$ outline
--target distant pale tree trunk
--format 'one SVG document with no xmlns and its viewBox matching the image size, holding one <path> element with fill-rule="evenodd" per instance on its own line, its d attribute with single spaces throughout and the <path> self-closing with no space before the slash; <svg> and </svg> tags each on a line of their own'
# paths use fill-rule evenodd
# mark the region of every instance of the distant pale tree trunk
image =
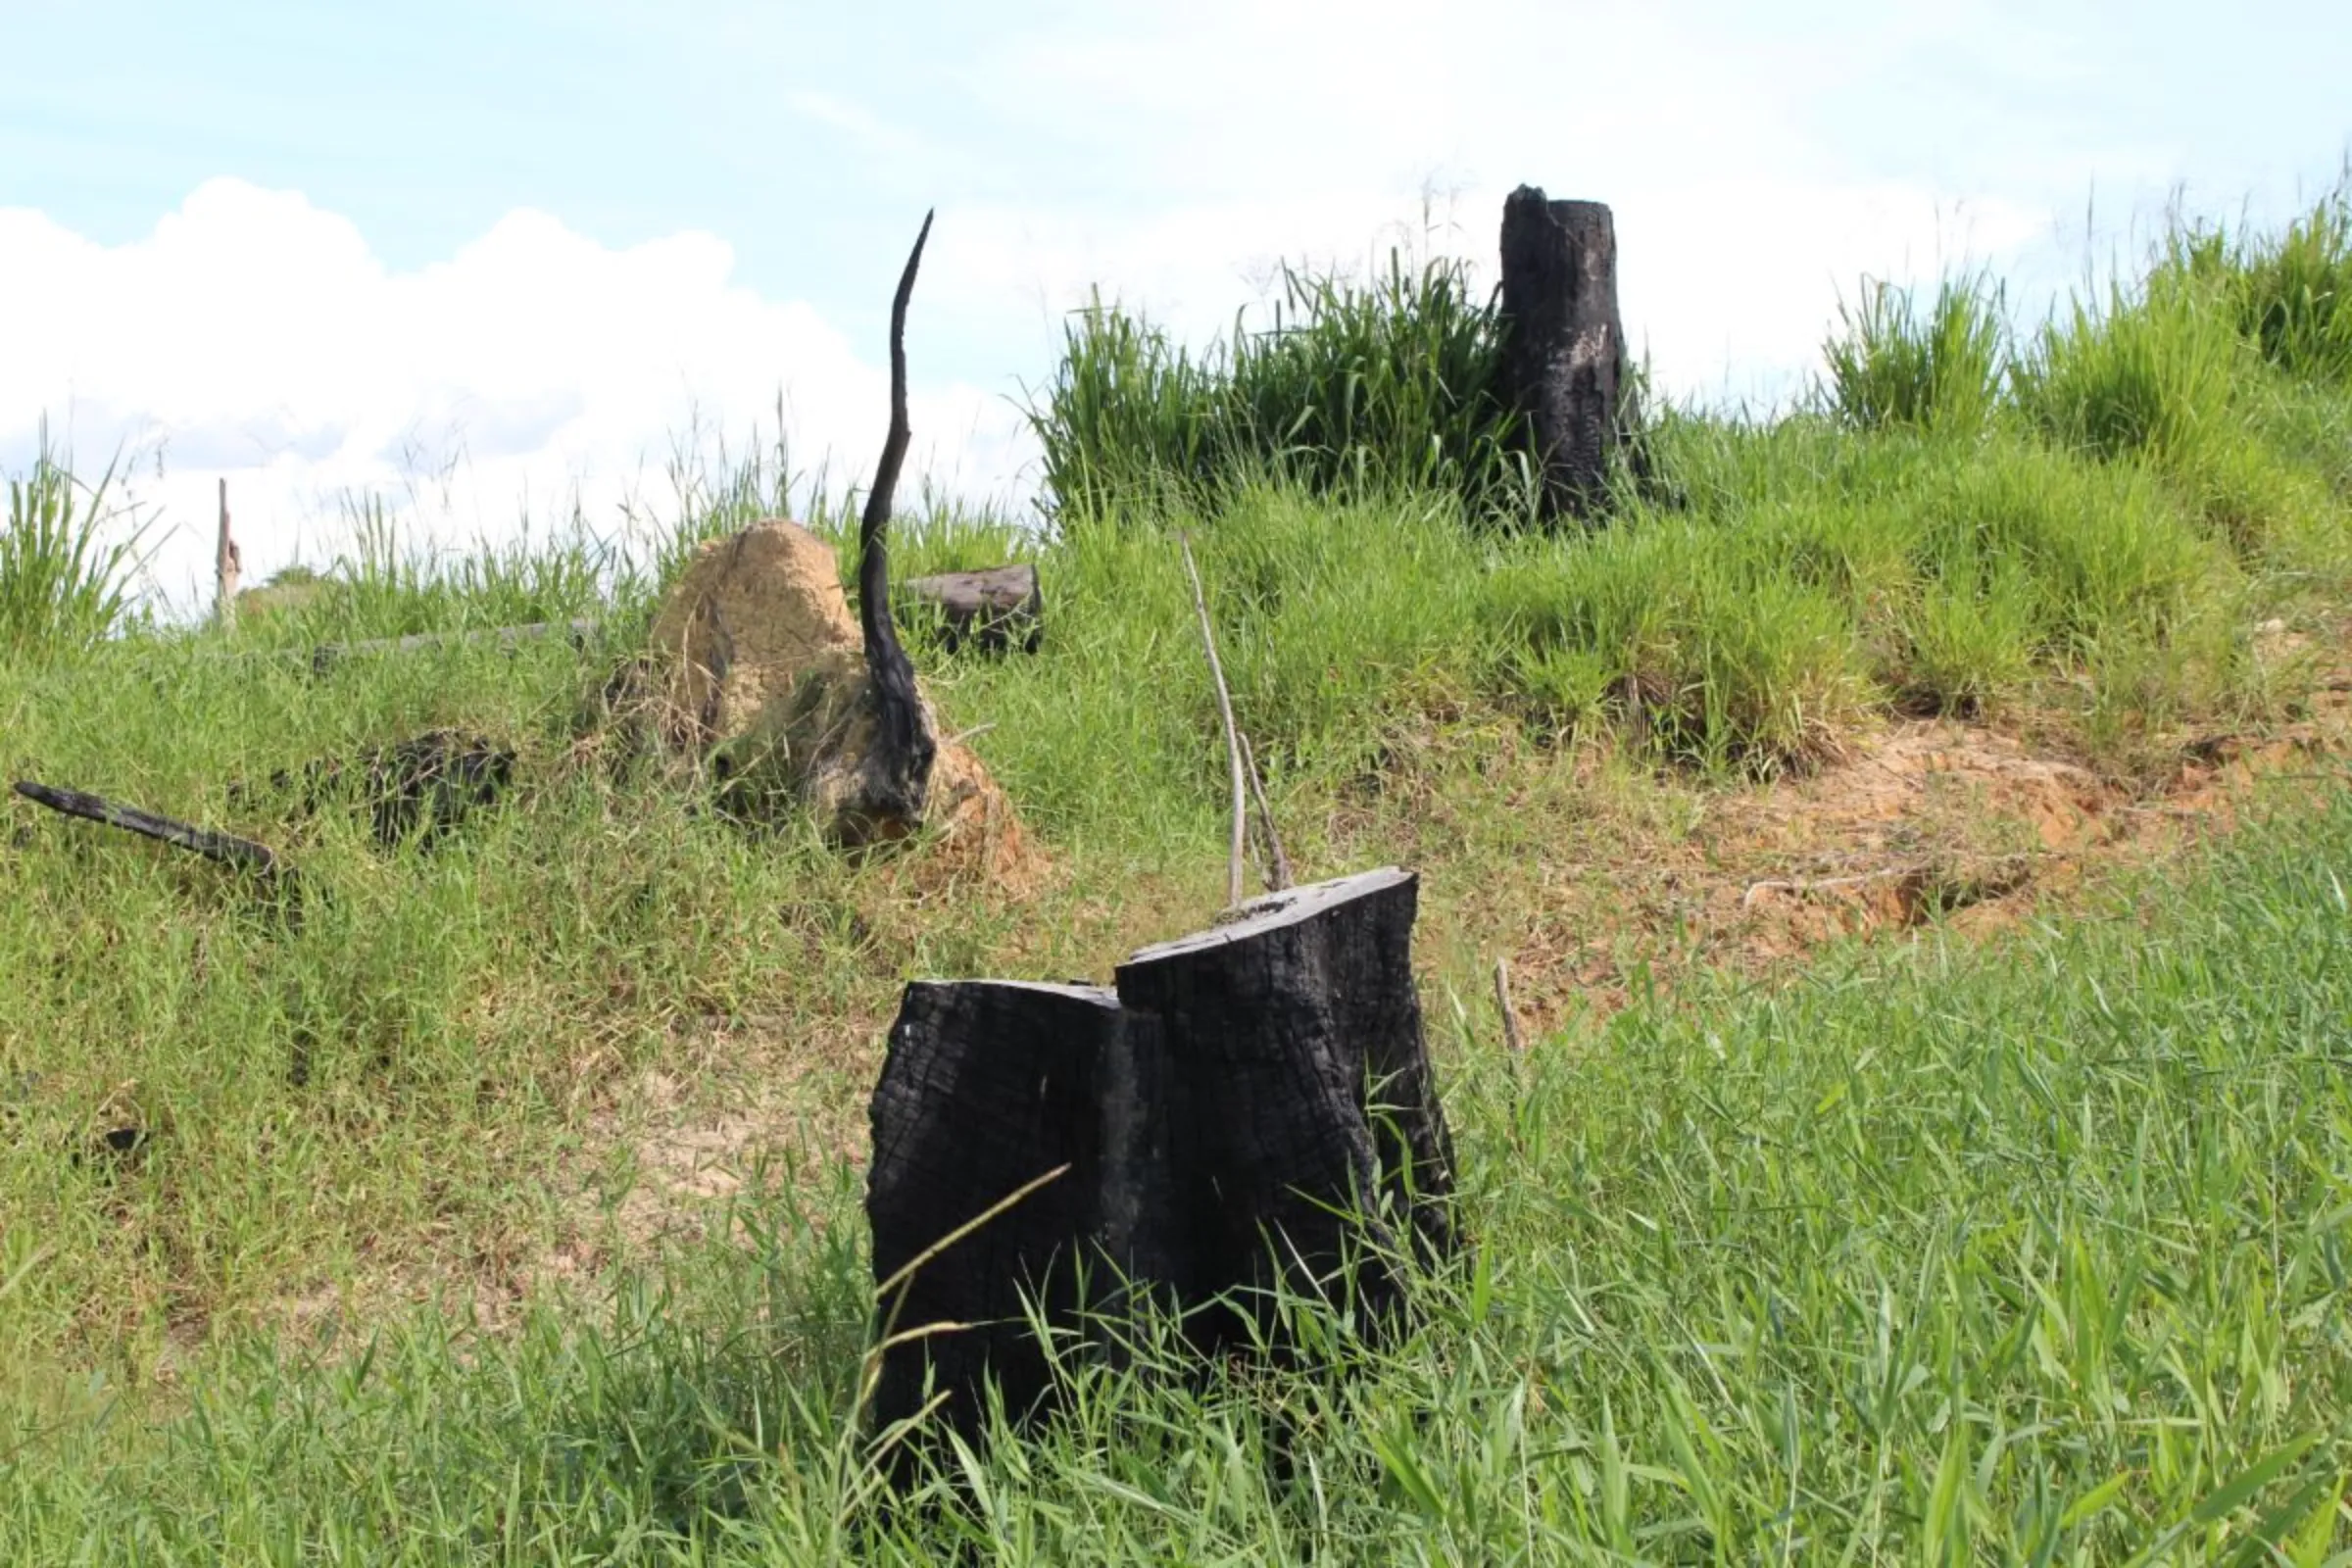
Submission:
<svg viewBox="0 0 2352 1568">
<path fill-rule="evenodd" d="M 224 626 L 234 623 L 241 571 L 240 554 L 232 536 L 225 478 L 219 480 L 219 514 L 216 566 L 216 619 Z"/>
</svg>

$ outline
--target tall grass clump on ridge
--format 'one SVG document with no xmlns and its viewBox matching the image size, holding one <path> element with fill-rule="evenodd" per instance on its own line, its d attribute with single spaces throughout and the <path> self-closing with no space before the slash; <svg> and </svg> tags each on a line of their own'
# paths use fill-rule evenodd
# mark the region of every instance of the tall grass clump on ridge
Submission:
<svg viewBox="0 0 2352 1568">
<path fill-rule="evenodd" d="M 1045 451 L 1043 481 L 1058 514 L 1098 514 L 1174 493 L 1191 504 L 1210 503 L 1232 488 L 1272 474 L 1318 494 L 1427 489 L 1485 501 L 1510 484 L 1513 417 L 1496 393 L 1502 333 L 1494 303 L 1473 304 L 1463 263 L 1437 257 L 1413 271 L 1394 249 L 1386 271 L 1365 285 L 1286 266 L 1270 329 L 1252 332 L 1238 314 L 1232 335 L 1196 354 L 1146 321 L 1099 299 L 1066 326 L 1063 356 L 1044 398 L 1031 400 L 1027 416 Z"/>
<path fill-rule="evenodd" d="M 1983 277 L 1944 280 L 1924 317 L 1912 290 L 1866 279 L 1858 309 L 1839 305 L 1840 330 L 1824 345 L 1830 406 L 1848 423 L 1861 431 L 1902 427 L 1981 433 L 1999 402 L 2007 365 L 1999 290 Z"/>
<path fill-rule="evenodd" d="M 2065 451 L 2104 462 L 2138 456 L 2173 465 L 2192 460 L 2209 444 L 2235 434 L 2232 404 L 2247 351 L 2220 290 L 2193 274 L 2158 267 L 2135 288 L 2111 282 L 2103 311 L 2079 297 L 2041 329 L 2030 352 L 2019 361 L 2014 378 L 2019 407 L 2036 428 Z"/>
<path fill-rule="evenodd" d="M 2030 428 L 2062 449 L 2100 463 L 2142 463 L 2167 475 L 2202 520 L 2227 538 L 2246 564 L 2317 580 L 2340 576 L 2344 567 L 2346 468 L 2334 434 L 2344 416 L 2341 347 L 2352 342 L 2352 320 L 2337 304 L 2352 269 L 2342 189 L 2274 235 L 2245 236 L 2174 220 L 2142 278 L 2109 283 L 2102 310 L 2079 298 L 2044 326 L 2011 376 L 2015 403 Z"/>
<path fill-rule="evenodd" d="M 1246 335 L 1237 317 L 1231 398 L 1244 442 L 1313 493 L 1369 487 L 1461 493 L 1471 500 L 1506 470 L 1515 420 L 1498 391 L 1502 334 L 1494 303 L 1473 305 L 1463 265 L 1439 258 L 1412 275 L 1393 249 L 1387 272 L 1367 288 L 1284 268 L 1284 299 L 1276 303 L 1270 331 Z"/>
<path fill-rule="evenodd" d="M 53 450 L 44 420 L 30 471 L 8 479 L 8 511 L 0 540 L 0 661 L 32 661 L 78 652 L 118 632 L 135 613 L 130 582 L 140 564 L 137 548 L 147 524 L 121 531 L 133 513 L 114 495 L 118 465 L 111 462 L 95 483 L 84 483 L 73 474 L 71 461 Z"/>
<path fill-rule="evenodd" d="M 2340 386 L 2352 385 L 2352 171 L 2335 188 L 2278 234 L 2234 237 L 2219 227 L 2191 232 L 2176 243 L 2176 265 L 2188 271 L 2222 279 L 2240 332 L 2268 364 L 2297 379 Z"/>
</svg>

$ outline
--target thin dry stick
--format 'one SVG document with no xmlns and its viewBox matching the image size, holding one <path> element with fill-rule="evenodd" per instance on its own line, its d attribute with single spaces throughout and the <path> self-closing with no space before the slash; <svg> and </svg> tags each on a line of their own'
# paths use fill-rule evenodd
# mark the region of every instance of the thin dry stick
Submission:
<svg viewBox="0 0 2352 1568">
<path fill-rule="evenodd" d="M 1293 871 L 1283 847 L 1248 736 L 1242 732 L 1239 737 L 1249 783 L 1255 802 L 1268 855 L 1268 883 L 1270 891 L 1281 892 L 1293 885 Z"/>
<path fill-rule="evenodd" d="M 1502 1022 L 1506 1047 L 1514 1054 L 1522 1054 L 1525 1048 L 1518 1020 L 1509 995 L 1507 960 L 1498 958 L 1495 967 L 1494 982 L 1495 994 Z"/>
<path fill-rule="evenodd" d="M 1243 867 L 1246 857 L 1247 823 L 1245 765 L 1227 686 L 1223 677 L 1201 581 L 1189 545 L 1189 536 L 1180 530 L 1178 538 L 1188 572 L 1226 736 L 1231 774 L 1232 811 L 1229 857 L 1229 906 L 1238 906 L 1243 901 Z"/>
</svg>

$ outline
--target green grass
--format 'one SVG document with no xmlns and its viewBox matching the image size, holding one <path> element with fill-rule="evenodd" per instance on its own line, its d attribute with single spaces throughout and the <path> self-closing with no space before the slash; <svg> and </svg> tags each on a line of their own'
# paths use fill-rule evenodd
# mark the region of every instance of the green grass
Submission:
<svg viewBox="0 0 2352 1568">
<path fill-rule="evenodd" d="M 135 520 L 115 497 L 116 465 L 110 464 L 95 483 L 85 484 L 74 475 L 72 458 L 52 447 L 44 420 L 30 472 L 8 477 L 6 526 L 0 530 L 0 661 L 22 663 L 77 652 L 122 629 L 134 620 L 133 577 L 142 561 L 136 551 L 146 526 L 122 527 Z"/>
<path fill-rule="evenodd" d="M 1866 283 L 1858 310 L 1840 306 L 1841 333 L 1825 346 L 1831 405 L 1858 429 L 1897 426 L 1980 431 L 1997 407 L 2007 367 L 2003 312 L 1997 290 L 1985 279 L 1945 280 L 1927 316 L 1922 319 L 1910 292 L 1876 280 Z"/>
<path fill-rule="evenodd" d="M 1265 330 L 1250 331 L 1238 314 L 1232 335 L 1197 353 L 1099 296 L 1067 325 L 1062 361 L 1042 398 L 1031 397 L 1026 416 L 1044 453 L 1043 482 L 1055 514 L 1096 514 L 1169 498 L 1212 507 L 1232 490 L 1273 474 L 1320 496 L 1409 489 L 1454 494 L 1479 511 L 1524 512 L 1529 482 L 1513 452 L 1517 419 L 1499 400 L 1501 330 L 1494 303 L 1473 304 L 1463 265 L 1439 257 L 1409 270 L 1401 253 L 1392 250 L 1387 270 L 1366 283 L 1284 267 L 1284 292 Z"/>
<path fill-rule="evenodd" d="M 0 1544 L 17 1561 L 942 1561 L 964 1549 L 987 1561 L 2332 1561 L 2352 1541 L 2339 1501 L 2352 1467 L 2352 800 L 2340 788 L 2090 920 L 2029 931 L 1998 950 L 1850 958 L 1784 991 L 1656 1000 L 1509 1062 L 1477 1030 L 1445 1043 L 1477 1261 L 1425 1285 L 1433 1311 L 1408 1342 L 1364 1359 L 1356 1377 L 1217 1382 L 1192 1393 L 1148 1379 L 1088 1376 L 1068 1424 L 1034 1444 L 1002 1443 L 938 1482 L 936 1516 L 874 1509 L 850 1410 L 865 1302 L 853 1187 L 771 1176 L 737 1202 L 735 1238 L 611 1280 L 609 1303 L 487 1337 L 441 1313 L 404 1314 L 362 1344 L 251 1346 L 215 1358 L 161 1424 L 105 1418 L 115 1392 L 89 1385 L 48 1428 L 6 1436 Z M 37 1294 L 47 1265 L 20 1247 L 8 1270 Z"/>
<path fill-rule="evenodd" d="M 167 628 L 134 615 L 114 495 L 47 458 L 14 485 L 0 571 L 0 769 L 265 838 L 332 893 L 297 930 L 271 924 L 210 865 L 7 799 L 0 823 L 0 1561 L 724 1561 L 980 1560 L 2129 1560 L 2177 1530 L 2175 1560 L 2227 1560 L 2273 1515 L 2285 1561 L 2328 1561 L 2347 1458 L 2343 1339 L 2347 811 L 2339 794 L 2097 922 L 2033 931 L 1991 956 L 1841 957 L 1788 990 L 1745 995 L 1697 977 L 1624 1013 L 1502 1061 L 1478 1015 L 1493 933 L 1527 929 L 1544 877 L 1656 843 L 1583 817 L 1604 794 L 1564 782 L 1597 760 L 1629 816 L 1702 813 L 1747 779 L 1813 767 L 1886 716 L 1940 712 L 2004 723 L 2113 773 L 2175 768 L 2183 736 L 2270 717 L 2288 697 L 2252 656 L 2263 620 L 2327 626 L 2352 597 L 2352 387 L 2331 356 L 2341 200 L 2276 239 L 2178 233 L 2142 277 L 2017 335 L 1989 279 L 1947 283 L 1926 310 L 1875 288 L 1826 350 L 1822 397 L 1769 422 L 1656 409 L 1650 455 L 1667 479 L 1591 532 L 1519 529 L 1490 389 L 1494 325 L 1443 265 L 1355 286 L 1292 273 L 1281 331 L 1189 358 L 1115 309 L 1084 318 L 1039 416 L 1056 504 L 1043 535 L 925 497 L 893 534 L 900 574 L 1038 560 L 1049 628 L 1034 659 L 916 652 L 924 683 L 1007 791 L 1053 867 L 1033 897 L 928 878 L 921 857 L 844 861 L 802 833 L 747 837 L 660 778 L 613 780 L 581 742 L 593 696 L 693 547 L 786 512 L 850 549 L 858 501 L 765 446 L 672 464 L 672 511 L 601 534 L 576 515 L 502 549 L 430 557 L 366 497 L 308 598 L 228 628 Z M 1422 954 L 1482 1262 L 1432 1286 L 1433 1319 L 1359 1381 L 1170 1389 L 1097 1379 L 1060 1439 L 994 1450 L 941 1518 L 875 1525 L 849 1412 L 865 1321 L 852 1152 L 882 1033 L 907 974 L 1082 975 L 1216 908 L 1226 771 L 1176 531 L 1193 538 L 1233 694 L 1300 861 L 1315 873 L 1408 858 L 1428 879 Z M 490 731 L 520 753 L 516 800 L 437 850 L 376 851 L 356 818 L 233 786 L 438 724 Z M 755 1177 L 712 1239 L 653 1245 L 626 1226 L 649 1073 L 698 1116 L 750 1115 L 792 1162 Z M 603 637 L 309 663 L 316 643 L 595 615 Z M 1288 1481 L 1265 1463 L 1277 1429 L 1301 1435 Z"/>
</svg>

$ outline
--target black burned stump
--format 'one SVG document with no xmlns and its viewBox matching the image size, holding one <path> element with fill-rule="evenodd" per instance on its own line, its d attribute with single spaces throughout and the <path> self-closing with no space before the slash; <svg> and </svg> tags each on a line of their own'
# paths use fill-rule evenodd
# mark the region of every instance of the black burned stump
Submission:
<svg viewBox="0 0 2352 1568">
<path fill-rule="evenodd" d="M 1405 1307 L 1405 1253 L 1433 1260 L 1453 1250 L 1451 1151 L 1427 1055 L 1409 957 L 1418 881 L 1393 868 L 1268 895 L 1209 931 L 1139 952 L 1117 968 L 1115 989 L 975 981 L 909 984 L 872 1103 L 873 1152 L 867 1198 L 883 1351 L 870 1412 L 878 1430 L 918 1415 L 939 1395 L 942 1425 L 974 1440 L 985 1427 L 990 1382 L 1017 1419 L 1050 1406 L 1054 1368 L 1032 1321 L 1085 1344 L 1086 1317 L 1147 1295 L 1182 1314 L 1188 1340 L 1207 1356 L 1264 1344 L 1287 1359 L 1274 1292 L 1333 1300 L 1369 1336 L 1396 1325 Z"/>
<path fill-rule="evenodd" d="M 1617 299 L 1616 237 L 1610 208 L 1594 201 L 1548 201 L 1542 189 L 1522 185 L 1506 199 L 1500 233 L 1500 315 L 1506 334 L 1501 376 L 1503 395 L 1519 414 L 1543 480 L 1542 511 L 1547 519 L 1565 513 L 1590 520 L 1600 516 L 1607 505 L 1611 472 L 1622 454 L 1641 460 L 1625 335 Z"/>
<path fill-rule="evenodd" d="M 1106 988 L 968 980 L 908 985 L 871 1109 L 875 1148 L 867 1193 L 881 1331 L 886 1335 L 947 1322 L 963 1326 L 885 1353 L 873 1407 L 881 1426 L 920 1410 L 927 1382 L 952 1392 L 951 1421 L 970 1436 L 982 1421 L 984 1380 L 992 1373 L 1015 1412 L 1033 1403 L 1050 1382 L 1049 1364 L 1024 1313 L 1034 1301 L 1050 1321 L 1068 1322 L 1080 1307 L 1081 1269 L 1110 1264 L 1132 1277 L 1165 1272 L 1156 1235 L 1137 1236 L 1140 1209 L 1128 1195 L 1164 1184 L 1133 1110 L 1137 1076 L 1158 1068 L 1160 1048 L 1148 1019 L 1126 1012 Z M 927 1259 L 922 1254 L 1032 1182 L 1038 1188 Z"/>
</svg>

